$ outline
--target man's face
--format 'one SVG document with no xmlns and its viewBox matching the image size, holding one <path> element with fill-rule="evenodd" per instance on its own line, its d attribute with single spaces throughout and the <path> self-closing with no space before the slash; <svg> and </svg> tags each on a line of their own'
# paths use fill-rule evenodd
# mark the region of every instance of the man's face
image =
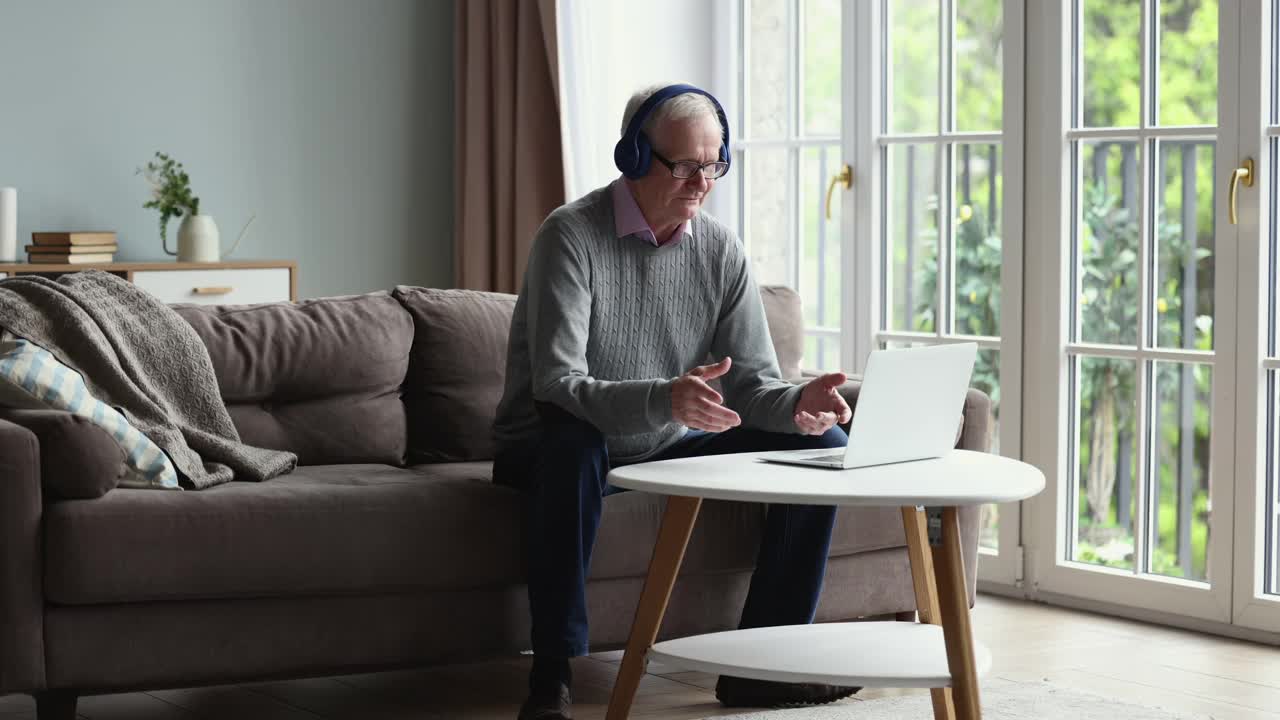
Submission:
<svg viewBox="0 0 1280 720">
<path fill-rule="evenodd" d="M 699 172 L 686 179 L 675 178 L 669 168 L 655 157 L 651 162 L 647 174 L 633 182 L 637 201 L 647 221 L 656 229 L 669 225 L 675 225 L 694 218 L 716 181 L 705 177 Z M 671 162 L 692 161 L 700 164 L 718 161 L 722 139 L 718 125 L 709 115 L 691 119 L 667 120 L 659 125 L 652 140 L 656 151 Z"/>
</svg>

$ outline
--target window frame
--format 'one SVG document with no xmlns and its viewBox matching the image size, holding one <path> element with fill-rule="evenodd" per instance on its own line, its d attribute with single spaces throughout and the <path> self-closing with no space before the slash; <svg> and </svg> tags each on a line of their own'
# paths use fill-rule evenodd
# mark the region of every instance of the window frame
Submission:
<svg viewBox="0 0 1280 720">
<path fill-rule="evenodd" d="M 1157 348 L 1150 334 L 1150 312 L 1140 313 L 1140 328 L 1134 345 L 1112 346 L 1081 342 L 1072 335 L 1077 324 L 1074 282 L 1077 276 L 1075 221 L 1081 172 L 1074 162 L 1076 142 L 1112 138 L 1138 139 L 1144 166 L 1153 167 L 1149 152 L 1160 138 L 1196 134 L 1196 128 L 1148 128 L 1154 92 L 1148 92 L 1148 62 L 1141 73 L 1141 132 L 1128 128 L 1083 128 L 1074 100 L 1075 84 L 1082 74 L 1074 51 L 1081 4 L 1071 2 L 1034 4 L 1028 8 L 1027 42 L 1040 50 L 1028 60 L 1028 87 L 1061 88 L 1027 105 L 1027 163 L 1040 169 L 1038 186 L 1027 197 L 1028 237 L 1041 239 L 1028 245 L 1028 283 L 1039 290 L 1026 296 L 1027 318 L 1041 318 L 1041 328 L 1026 344 L 1027 376 L 1025 406 L 1040 409 L 1026 418 L 1026 459 L 1046 472 L 1046 491 L 1025 505 L 1034 531 L 1028 534 L 1029 576 L 1040 598 L 1071 606 L 1099 607 L 1224 623 L 1231 620 L 1231 583 L 1218 576 L 1214 585 L 1070 561 L 1070 516 L 1076 491 L 1071 466 L 1076 462 L 1074 421 L 1076 407 L 1071 369 L 1077 357 L 1134 358 L 1138 364 L 1138 389 L 1147 387 L 1142 376 L 1148 361 L 1194 357 L 1198 352 Z M 1237 265 L 1237 250 L 1225 220 L 1226 193 L 1218 192 L 1215 210 L 1215 352 L 1213 386 L 1234 389 L 1235 295 L 1229 281 Z M 1233 403 L 1216 398 L 1212 407 L 1211 500 L 1216 508 L 1231 508 L 1233 494 L 1232 451 Z M 1230 34 L 1219 40 L 1219 121 L 1214 133 L 1219 165 L 1235 155 L 1229 114 L 1235 101 L 1232 71 L 1236 49 Z M 1211 579 L 1232 561 L 1233 512 L 1214 512 L 1209 561 Z M 1150 199 L 1145 172 L 1139 172 L 1140 244 L 1139 283 L 1144 303 L 1152 297 L 1148 290 Z M 1148 26 L 1156 0 L 1143 0 L 1141 55 L 1150 58 L 1155 34 Z M 1226 28 L 1236 21 L 1230 2 L 1219 6 L 1219 28 Z M 1135 555 L 1143 558 L 1145 534 L 1135 533 Z M 1145 430 L 1140 421 L 1134 437 L 1141 438 Z M 1147 483 L 1139 482 L 1139 493 L 1146 493 Z"/>
<path fill-rule="evenodd" d="M 1276 192 L 1280 165 L 1280 94 L 1275 90 L 1280 82 L 1280 0 L 1260 0 L 1238 4 L 1240 69 L 1230 120 L 1240 141 L 1234 158 L 1254 158 L 1256 179 L 1253 188 L 1240 187 L 1238 237 L 1233 240 L 1239 247 L 1239 341 L 1236 368 L 1240 388 L 1255 382 L 1259 392 L 1237 392 L 1235 445 L 1236 473 L 1233 596 L 1231 623 L 1247 628 L 1280 633 L 1280 595 L 1267 590 L 1280 590 L 1280 549 L 1273 543 L 1280 532 L 1277 491 L 1280 485 L 1280 423 L 1275 414 L 1280 405 L 1280 355 L 1277 334 L 1280 329 L 1280 308 L 1276 285 L 1280 262 L 1280 202 Z M 1227 177 L 1236 163 L 1228 161 L 1219 169 L 1219 181 Z M 1248 58 L 1264 58 L 1263 63 L 1249 63 Z"/>
</svg>

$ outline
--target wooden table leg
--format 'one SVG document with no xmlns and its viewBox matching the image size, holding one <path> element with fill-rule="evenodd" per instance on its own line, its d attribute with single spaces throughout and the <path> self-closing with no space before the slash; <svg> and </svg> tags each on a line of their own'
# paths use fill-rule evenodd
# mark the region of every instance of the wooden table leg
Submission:
<svg viewBox="0 0 1280 720">
<path fill-rule="evenodd" d="M 908 506 L 901 508 L 909 555 L 913 585 L 919 621 L 923 624 L 939 625 L 940 617 L 937 589 L 935 583 L 933 559 L 929 549 L 925 514 L 921 508 Z M 931 688 L 931 696 L 935 720 L 952 720 L 956 718 L 951 688 Z"/>
<path fill-rule="evenodd" d="M 612 693 L 605 720 L 625 720 L 628 716 L 637 689 L 645 670 L 647 653 L 654 643 L 701 504 L 701 498 L 681 497 L 667 497 L 665 511 L 619 672 Z"/>
<path fill-rule="evenodd" d="M 942 510 L 941 544 L 933 547 L 933 559 L 949 668 L 952 676 L 954 701 L 958 720 L 981 720 L 981 710 L 973 639 L 957 508 L 948 506 Z"/>
</svg>

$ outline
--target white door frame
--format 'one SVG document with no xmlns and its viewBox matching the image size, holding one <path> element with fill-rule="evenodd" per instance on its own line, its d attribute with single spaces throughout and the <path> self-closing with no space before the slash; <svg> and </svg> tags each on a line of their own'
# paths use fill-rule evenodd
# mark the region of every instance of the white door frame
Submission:
<svg viewBox="0 0 1280 720">
<path fill-rule="evenodd" d="M 1025 154 L 1027 166 L 1041 169 L 1024 194 L 1026 283 L 1039 291 L 1026 294 L 1024 306 L 1027 320 L 1023 328 L 1025 379 L 1022 405 L 1037 412 L 1024 413 L 1023 459 L 1041 469 L 1046 475 L 1046 488 L 1040 495 L 1022 503 L 1027 522 L 1025 573 L 1031 594 L 1039 593 L 1045 565 L 1052 565 L 1059 556 L 1060 543 L 1046 542 L 1038 528 L 1056 527 L 1056 509 L 1064 492 L 1059 476 L 1067 461 L 1067 444 L 1058 440 L 1058 429 L 1064 425 L 1068 405 L 1066 384 L 1059 379 L 1066 374 L 1065 330 L 1068 326 L 1068 309 L 1060 300 L 1065 282 L 1061 269 L 1069 263 L 1070 251 L 1064 238 L 1069 238 L 1069 187 L 1064 172 L 1044 172 L 1045 168 L 1069 167 L 1069 146 L 1062 140 L 1069 125 L 1069 100 L 1059 91 L 1025 104 Z M 1026 56 L 1026 88 L 1067 87 L 1070 80 L 1070 52 L 1063 26 L 1070 27 L 1068 3 L 1032 3 L 1026 15 L 1026 44 L 1039 50 Z"/>
<path fill-rule="evenodd" d="M 1026 326 L 1024 317 L 1025 231 L 1026 145 L 1025 141 L 1026 75 L 1026 6 L 1022 0 L 1004 0 L 1003 129 L 1003 212 L 1001 333 L 1002 337 L 1000 380 L 1003 399 L 1001 407 L 1000 451 L 1004 456 L 1020 459 L 1024 457 L 1024 424 L 1025 412 L 1024 355 Z M 999 507 L 999 553 L 981 553 L 978 578 L 982 582 L 1021 587 L 1024 577 L 1024 504 L 1007 502 Z"/>
<path fill-rule="evenodd" d="M 1274 441 L 1267 435 L 1266 369 L 1268 312 L 1264 310 L 1269 288 L 1272 257 L 1270 218 L 1263 213 L 1273 197 L 1274 167 L 1269 134 L 1272 82 L 1270 65 L 1274 6 L 1271 0 L 1238 0 L 1231 2 L 1238 17 L 1239 73 L 1231 82 L 1237 101 L 1224 108 L 1223 121 L 1237 129 L 1238 147 L 1234 155 L 1224 158 L 1218 169 L 1218 181 L 1225 183 L 1241 159 L 1252 158 L 1256 166 L 1254 187 L 1239 187 L 1238 199 L 1239 221 L 1235 241 L 1239 249 L 1238 386 L 1236 454 L 1237 492 L 1235 499 L 1235 526 L 1234 623 L 1240 626 L 1271 631 L 1280 631 L 1280 597 L 1265 594 L 1266 514 L 1275 510 L 1267 507 L 1266 443 Z"/>
<path fill-rule="evenodd" d="M 844 98 L 842 137 L 845 157 L 852 158 L 853 192 L 844 194 L 842 237 L 853 239 L 853 252 L 844 253 L 846 277 L 854 280 L 843 284 L 845 307 L 853 311 L 844 314 L 844 357 L 849 368 L 859 374 L 864 372 L 867 355 L 876 348 L 875 337 L 881 314 L 881 301 L 879 271 L 882 261 L 878 230 L 882 221 L 880 155 L 876 141 L 883 106 L 880 68 L 883 49 L 879 28 L 881 20 L 880 1 L 844 3 L 842 18 L 842 77 Z"/>
</svg>

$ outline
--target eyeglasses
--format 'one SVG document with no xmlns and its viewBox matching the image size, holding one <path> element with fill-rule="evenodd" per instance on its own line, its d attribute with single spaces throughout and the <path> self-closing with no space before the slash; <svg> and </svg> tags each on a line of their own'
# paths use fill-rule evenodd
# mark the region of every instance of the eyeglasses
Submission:
<svg viewBox="0 0 1280 720">
<path fill-rule="evenodd" d="M 664 157 L 655 150 L 650 153 L 667 167 L 675 178 L 682 179 L 688 179 L 700 172 L 706 179 L 717 179 L 725 175 L 729 168 L 729 163 L 721 161 L 715 161 L 701 164 L 693 161 L 683 160 L 674 162 Z"/>
</svg>

